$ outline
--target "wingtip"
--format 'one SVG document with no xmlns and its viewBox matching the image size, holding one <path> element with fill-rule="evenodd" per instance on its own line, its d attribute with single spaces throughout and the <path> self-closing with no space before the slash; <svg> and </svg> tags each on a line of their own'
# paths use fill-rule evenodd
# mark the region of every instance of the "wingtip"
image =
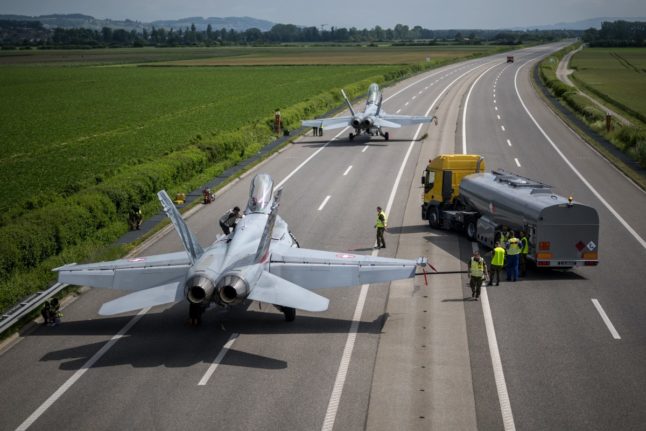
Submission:
<svg viewBox="0 0 646 431">
<path fill-rule="evenodd" d="M 66 264 L 65 265 L 55 268 L 52 269 L 53 272 L 57 272 L 68 268 L 74 266 L 78 265 L 77 264 L 76 262 L 72 263 Z"/>
</svg>

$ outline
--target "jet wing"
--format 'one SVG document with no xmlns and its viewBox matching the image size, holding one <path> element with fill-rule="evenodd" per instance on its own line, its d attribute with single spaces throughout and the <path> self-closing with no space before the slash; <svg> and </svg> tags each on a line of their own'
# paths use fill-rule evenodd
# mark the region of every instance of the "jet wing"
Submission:
<svg viewBox="0 0 646 431">
<path fill-rule="evenodd" d="M 384 282 L 414 277 L 417 265 L 425 265 L 427 259 L 409 260 L 331 252 L 298 248 L 276 247 L 272 252 L 269 265 L 269 272 L 281 278 L 308 289 L 346 287 L 364 284 Z"/>
<path fill-rule="evenodd" d="M 187 272 L 191 265 L 191 259 L 186 251 L 152 256 L 118 260 L 79 265 L 71 264 L 54 269 L 58 274 L 58 281 L 62 283 L 103 288 L 109 288 L 136 291 L 164 285 L 185 280 Z"/>
<path fill-rule="evenodd" d="M 382 113 L 378 118 L 379 120 L 391 123 L 398 124 L 397 127 L 401 126 L 417 124 L 425 123 L 429 123 L 433 121 L 436 117 L 416 116 L 393 115 Z M 386 127 L 392 127 L 394 126 L 388 125 L 383 125 Z"/>
<path fill-rule="evenodd" d="M 270 273 L 264 270 L 258 281 L 250 293 L 247 298 L 252 300 L 299 309 L 307 311 L 317 312 L 327 310 L 329 304 L 329 300 L 306 289 Z"/>
<path fill-rule="evenodd" d="M 99 311 L 99 315 L 112 315 L 164 304 L 177 302 L 185 298 L 184 295 L 183 283 L 177 282 L 138 291 L 123 296 L 103 304 Z"/>
<path fill-rule="evenodd" d="M 354 117 L 347 116 L 343 117 L 325 118 L 320 119 L 310 120 L 302 120 L 302 127 L 313 127 L 322 128 L 327 130 L 340 128 L 350 126 L 353 118 Z"/>
</svg>

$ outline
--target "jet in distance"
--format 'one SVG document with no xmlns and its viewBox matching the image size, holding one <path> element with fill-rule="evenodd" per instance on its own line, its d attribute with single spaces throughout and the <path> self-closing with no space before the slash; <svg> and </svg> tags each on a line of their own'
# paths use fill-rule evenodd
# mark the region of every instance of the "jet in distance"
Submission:
<svg viewBox="0 0 646 431">
<path fill-rule="evenodd" d="M 363 112 L 355 112 L 343 89 L 341 90 L 343 97 L 346 102 L 352 116 L 346 116 L 308 120 L 302 121 L 302 126 L 325 130 L 336 129 L 346 127 L 351 127 L 355 130 L 349 134 L 349 139 L 352 140 L 357 136 L 364 134 L 371 136 L 378 135 L 384 137 L 385 140 L 389 140 L 389 132 L 384 132 L 381 128 L 400 128 L 401 126 L 432 122 L 434 119 L 437 123 L 437 117 L 397 115 L 392 115 L 385 113 L 382 109 L 382 104 L 383 96 L 377 83 L 372 83 L 369 87 L 366 106 Z"/>
<path fill-rule="evenodd" d="M 165 191 L 158 192 L 163 209 L 172 222 L 184 247 L 184 251 L 158 255 L 87 264 L 70 264 L 57 268 L 59 282 L 101 288 L 122 289 L 131 293 L 103 304 L 99 311 L 100 315 L 112 315 L 160 305 L 183 301 L 188 302 L 190 317 L 199 316 L 211 305 L 227 308 L 256 301 L 272 304 L 283 313 L 287 321 L 294 320 L 297 309 L 313 312 L 327 311 L 329 300 L 310 289 L 333 288 L 383 282 L 414 277 L 418 266 L 426 266 L 427 259 L 407 260 L 300 248 L 285 221 L 277 214 L 282 188 L 273 193 L 273 180 L 268 174 L 257 174 L 252 181 L 245 215 L 230 235 L 221 235 L 206 249 L 202 248 Z"/>
</svg>

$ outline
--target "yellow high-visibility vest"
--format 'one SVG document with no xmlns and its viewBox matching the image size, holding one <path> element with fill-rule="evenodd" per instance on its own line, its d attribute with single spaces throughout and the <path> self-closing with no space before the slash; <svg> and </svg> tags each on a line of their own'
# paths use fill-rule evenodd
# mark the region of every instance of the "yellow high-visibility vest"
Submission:
<svg viewBox="0 0 646 431">
<path fill-rule="evenodd" d="M 384 211 L 382 211 L 378 214 L 377 219 L 375 225 L 379 228 L 384 228 L 387 224 L 387 219 L 386 215 Z M 383 216 L 383 222 L 381 221 L 380 216 Z"/>
<path fill-rule="evenodd" d="M 479 261 L 476 261 L 472 256 L 471 260 L 470 269 L 470 276 L 479 278 L 483 276 L 484 272 L 484 261 L 481 257 Z"/>
<path fill-rule="evenodd" d="M 509 240 L 509 244 L 508 249 L 507 251 L 508 255 L 516 255 L 520 253 L 521 249 L 519 245 L 519 240 L 516 238 L 511 238 Z"/>
<path fill-rule="evenodd" d="M 491 264 L 493 265 L 500 266 L 504 266 L 505 251 L 504 248 L 503 248 L 499 246 L 494 249 L 494 254 L 492 258 Z"/>
<path fill-rule="evenodd" d="M 524 254 L 528 254 L 528 239 L 525 237 L 524 237 L 520 239 L 521 245 L 522 243 L 521 249 L 521 253 Z"/>
</svg>

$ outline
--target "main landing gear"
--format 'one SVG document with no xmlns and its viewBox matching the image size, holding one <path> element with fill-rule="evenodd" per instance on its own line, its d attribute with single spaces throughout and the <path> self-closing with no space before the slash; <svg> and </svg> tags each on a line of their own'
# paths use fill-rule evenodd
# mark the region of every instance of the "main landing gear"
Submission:
<svg viewBox="0 0 646 431">
<path fill-rule="evenodd" d="M 285 319 L 285 321 L 290 322 L 294 321 L 296 316 L 296 312 L 295 308 L 282 306 L 276 306 L 276 307 L 279 311 L 283 312 Z"/>
</svg>

